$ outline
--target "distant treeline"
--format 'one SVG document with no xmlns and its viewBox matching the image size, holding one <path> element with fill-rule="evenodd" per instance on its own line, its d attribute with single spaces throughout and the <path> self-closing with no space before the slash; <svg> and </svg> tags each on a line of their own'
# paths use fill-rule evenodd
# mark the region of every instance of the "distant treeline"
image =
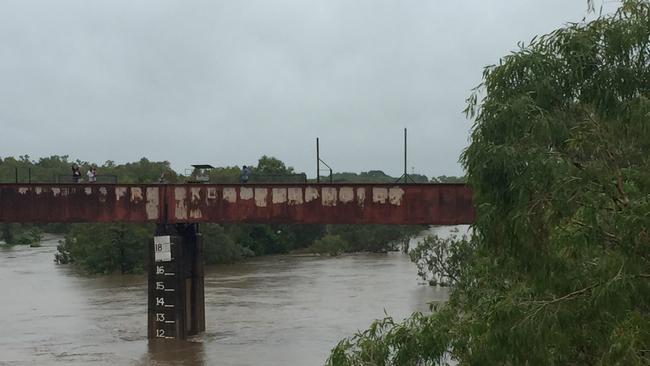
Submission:
<svg viewBox="0 0 650 366">
<path fill-rule="evenodd" d="M 78 165 L 82 173 L 82 180 L 85 173 L 93 166 L 97 167 L 97 173 L 101 176 L 113 176 L 121 183 L 152 183 L 157 182 L 162 178 L 169 183 L 183 182 L 196 176 L 199 171 L 193 171 L 188 176 L 175 172 L 168 161 L 155 162 L 142 157 L 138 162 L 118 164 L 110 160 L 100 164 L 77 159 L 73 160 L 67 155 L 60 156 L 56 155 L 35 160 L 31 159 L 27 154 L 16 158 L 12 157 L 0 158 L 0 183 L 12 183 L 17 181 L 23 183 L 30 181 L 34 182 L 53 183 L 60 181 L 67 182 L 63 178 L 68 177 L 72 174 L 71 166 Z M 258 161 L 256 166 L 249 166 L 252 176 L 260 175 L 263 179 L 269 179 L 274 176 L 285 176 L 296 175 L 294 168 L 286 166 L 284 162 L 272 157 L 262 156 Z M 370 170 L 362 173 L 341 172 L 332 174 L 332 182 L 381 183 L 394 183 L 398 178 L 386 174 L 380 170 Z M 241 170 L 240 166 L 229 166 L 227 167 L 217 167 L 207 172 L 210 182 L 220 182 L 231 183 L 238 182 Z M 465 181 L 465 177 L 447 176 L 443 175 L 429 178 L 425 175 L 413 173 L 409 175 L 408 182 L 425 183 L 431 182 L 438 183 L 461 183 Z M 329 176 L 321 176 L 321 182 L 329 182 Z"/>
<path fill-rule="evenodd" d="M 345 252 L 371 251 L 380 252 L 397 249 L 412 236 L 422 230 L 424 226 L 366 225 L 329 225 L 201 224 L 199 229 L 203 235 L 205 246 L 205 259 L 207 264 L 234 262 L 248 257 L 299 251 L 333 255 Z M 118 224 L 53 224 L 43 225 L 21 224 L 0 224 L 0 239 L 7 244 L 33 244 L 40 240 L 43 232 L 59 233 L 66 235 L 59 245 L 55 260 L 60 263 L 73 263 L 91 273 L 109 273 L 117 271 L 124 273 L 141 272 L 143 268 L 146 246 L 154 232 L 154 225 Z M 10 157 L 0 160 L 0 182 L 15 182 L 18 167 L 18 182 L 27 182 L 30 177 L 32 182 L 56 182 L 59 176 L 70 175 L 73 163 L 79 166 L 83 175 L 92 166 L 96 166 L 99 175 L 114 175 L 120 183 L 145 183 L 158 182 L 161 178 L 168 183 L 188 181 L 205 172 L 193 171 L 188 177 L 175 172 L 167 161 L 154 162 L 144 158 L 132 163 L 120 164 L 110 161 L 100 164 L 79 160 L 72 160 L 67 156 L 53 156 L 35 161 L 28 156 L 21 156 L 17 159 Z M 275 157 L 262 156 L 255 166 L 250 166 L 251 174 L 261 177 L 294 176 L 296 171 Z M 332 176 L 332 182 L 391 183 L 397 179 L 377 170 L 359 173 L 337 173 Z M 214 168 L 207 172 L 210 182 L 238 182 L 241 171 L 239 166 Z M 424 175 L 412 174 L 411 178 L 416 182 L 461 182 L 463 178 L 440 176 L 430 180 Z"/>
<path fill-rule="evenodd" d="M 117 164 L 110 160 L 101 164 L 97 164 L 81 160 L 72 160 L 66 155 L 60 156 L 56 155 L 36 160 L 32 160 L 27 154 L 16 158 L 12 157 L 0 158 L 0 183 L 11 183 L 17 181 L 23 183 L 30 182 L 56 183 L 60 178 L 72 176 L 72 166 L 76 165 L 80 168 L 83 179 L 86 172 L 93 166 L 97 167 L 97 171 L 99 175 L 115 176 L 120 183 L 146 183 L 157 182 L 163 173 L 169 182 L 176 182 L 180 176 L 170 167 L 170 163 L 166 161 L 160 162 L 152 162 L 145 158 L 133 163 Z"/>
</svg>

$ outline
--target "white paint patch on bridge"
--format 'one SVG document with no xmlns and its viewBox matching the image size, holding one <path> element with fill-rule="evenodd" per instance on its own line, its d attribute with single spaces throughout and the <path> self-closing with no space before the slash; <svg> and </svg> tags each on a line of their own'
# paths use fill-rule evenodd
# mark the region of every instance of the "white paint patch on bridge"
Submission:
<svg viewBox="0 0 650 366">
<path fill-rule="evenodd" d="M 303 203 L 303 192 L 302 188 L 295 188 L 291 187 L 293 188 L 288 188 L 288 204 L 291 205 L 299 205 Z"/>
<path fill-rule="evenodd" d="M 174 191 L 175 207 L 175 218 L 178 220 L 183 220 L 187 219 L 187 215 L 186 192 L 186 187 L 176 187 Z"/>
<path fill-rule="evenodd" d="M 137 203 L 143 200 L 143 198 L 142 189 L 139 187 L 131 187 L 131 194 L 130 201 L 134 203 Z"/>
<path fill-rule="evenodd" d="M 339 199 L 341 203 L 349 203 L 354 201 L 354 191 L 352 187 L 341 187 L 339 191 Z"/>
<path fill-rule="evenodd" d="M 146 187 L 146 209 L 147 219 L 152 220 L 157 220 L 159 217 L 159 191 L 158 187 Z"/>
<path fill-rule="evenodd" d="M 372 189 L 373 197 L 373 203 L 385 204 L 388 198 L 388 189 L 386 188 L 375 187 Z"/>
<path fill-rule="evenodd" d="M 233 187 L 225 187 L 227 188 L 223 188 L 223 200 L 230 203 L 236 203 L 237 199 L 237 193 L 235 188 Z"/>
<path fill-rule="evenodd" d="M 362 187 L 358 187 L 360 188 L 357 188 L 357 202 L 359 206 L 363 207 L 365 203 L 366 193 L 366 192 L 365 188 Z"/>
<path fill-rule="evenodd" d="M 266 207 L 267 205 L 268 188 L 256 188 L 254 189 L 255 193 L 255 205 L 258 207 Z"/>
<path fill-rule="evenodd" d="M 116 201 L 120 201 L 121 198 L 125 196 L 126 196 L 127 190 L 127 188 L 125 187 L 116 187 L 115 190 Z"/>
<path fill-rule="evenodd" d="M 279 204 L 287 202 L 287 189 L 285 188 L 273 188 L 272 191 L 272 203 L 275 204 Z"/>
<path fill-rule="evenodd" d="M 305 190 L 305 202 L 310 202 L 319 198 L 319 196 L 318 189 L 314 187 L 307 187 Z"/>
<path fill-rule="evenodd" d="M 393 187 L 389 189 L 389 200 L 391 204 L 399 206 L 401 205 L 402 199 L 404 195 L 404 191 L 402 188 L 398 187 Z"/>
<path fill-rule="evenodd" d="M 248 187 L 241 187 L 240 190 L 240 198 L 243 200 L 248 200 L 253 199 L 254 193 L 253 194 L 253 189 Z"/>
<path fill-rule="evenodd" d="M 337 189 L 334 187 L 322 187 L 322 205 L 324 206 L 333 207 L 331 206 L 336 206 L 337 200 Z"/>
</svg>

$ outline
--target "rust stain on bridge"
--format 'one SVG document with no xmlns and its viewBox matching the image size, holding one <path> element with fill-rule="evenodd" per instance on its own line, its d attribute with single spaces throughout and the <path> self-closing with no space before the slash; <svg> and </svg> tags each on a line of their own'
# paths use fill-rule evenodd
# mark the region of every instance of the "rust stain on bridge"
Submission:
<svg viewBox="0 0 650 366">
<path fill-rule="evenodd" d="M 199 222 L 229 223 L 240 222 L 262 223 L 403 224 L 430 224 L 447 225 L 472 223 L 474 219 L 471 188 L 461 184 L 243 184 L 225 185 L 195 184 L 169 185 L 35 184 L 0 184 L 0 222 L 147 222 L 166 223 Z"/>
</svg>

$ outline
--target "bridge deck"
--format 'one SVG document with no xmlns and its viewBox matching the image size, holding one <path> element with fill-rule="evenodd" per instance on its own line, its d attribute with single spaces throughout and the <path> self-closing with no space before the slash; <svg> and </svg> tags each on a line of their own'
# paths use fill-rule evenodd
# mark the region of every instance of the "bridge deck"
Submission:
<svg viewBox="0 0 650 366">
<path fill-rule="evenodd" d="M 150 222 L 165 223 L 198 222 L 228 223 L 241 222 L 267 223 L 398 224 L 430 224 L 447 225 L 472 223 L 474 219 L 471 188 L 463 184 L 177 184 L 151 184 L 129 185 L 97 184 L 0 184 L 0 222 Z"/>
</svg>

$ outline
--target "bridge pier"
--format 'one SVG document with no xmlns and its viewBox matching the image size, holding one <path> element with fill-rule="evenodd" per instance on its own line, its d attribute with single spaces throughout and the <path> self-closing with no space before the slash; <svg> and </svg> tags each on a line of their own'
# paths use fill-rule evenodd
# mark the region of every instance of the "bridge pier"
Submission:
<svg viewBox="0 0 650 366">
<path fill-rule="evenodd" d="M 153 242 L 148 251 L 148 339 L 185 339 L 189 336 L 205 331 L 204 273 L 203 258 L 203 247 L 200 233 L 198 231 L 198 224 L 192 223 L 182 224 L 157 224 Z"/>
</svg>

